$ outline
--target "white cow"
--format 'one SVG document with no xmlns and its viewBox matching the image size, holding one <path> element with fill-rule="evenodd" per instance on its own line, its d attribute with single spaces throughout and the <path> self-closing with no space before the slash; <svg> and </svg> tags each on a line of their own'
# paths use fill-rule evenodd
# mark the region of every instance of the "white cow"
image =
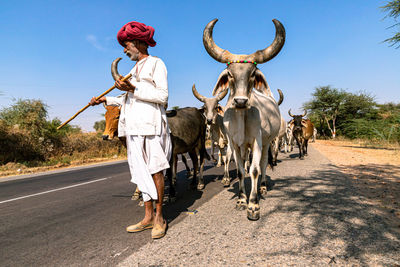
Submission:
<svg viewBox="0 0 400 267">
<path fill-rule="evenodd" d="M 241 210 L 247 207 L 247 217 L 251 220 L 259 220 L 260 214 L 258 191 L 258 177 L 260 173 L 262 177 L 260 190 L 261 194 L 266 194 L 267 190 L 265 173 L 268 162 L 268 153 L 271 141 L 278 135 L 281 115 L 277 103 L 273 97 L 265 77 L 257 67 L 257 64 L 264 63 L 276 56 L 283 46 L 285 38 L 285 29 L 279 21 L 273 20 L 276 30 L 276 37 L 271 45 L 250 55 L 236 55 L 217 46 L 212 37 L 212 32 L 217 19 L 208 23 L 203 34 L 203 43 L 209 55 L 219 62 L 227 63 L 227 67 L 219 76 L 213 91 L 214 96 L 229 88 L 230 93 L 226 107 L 223 120 L 227 133 L 229 145 L 234 155 L 239 178 L 239 197 L 236 207 Z M 252 153 L 252 160 L 249 172 L 252 184 L 248 205 L 244 184 L 244 160 L 249 147 Z"/>
<path fill-rule="evenodd" d="M 231 159 L 232 154 L 230 149 L 229 149 L 227 136 L 223 121 L 224 114 L 221 106 L 217 103 L 225 97 L 228 92 L 227 89 L 217 96 L 216 97 L 208 98 L 202 95 L 196 90 L 195 85 L 193 85 L 192 90 L 194 96 L 200 101 L 204 103 L 203 107 L 206 120 L 207 124 L 210 128 L 210 137 L 211 141 L 212 149 L 211 153 L 213 158 L 214 150 L 215 145 L 218 148 L 219 152 L 217 167 L 221 166 L 222 162 L 224 163 L 224 177 L 221 182 L 222 182 L 224 186 L 229 186 L 230 182 L 229 177 L 229 163 Z"/>
</svg>

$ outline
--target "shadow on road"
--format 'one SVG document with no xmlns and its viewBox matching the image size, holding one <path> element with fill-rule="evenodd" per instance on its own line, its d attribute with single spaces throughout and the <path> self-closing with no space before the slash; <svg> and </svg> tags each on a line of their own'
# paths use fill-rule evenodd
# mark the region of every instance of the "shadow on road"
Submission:
<svg viewBox="0 0 400 267">
<path fill-rule="evenodd" d="M 288 176 L 277 179 L 274 189 L 274 197 L 279 198 L 279 203 L 267 212 L 266 216 L 261 216 L 262 225 L 266 224 L 269 217 L 274 213 L 287 214 L 293 213 L 299 216 L 296 221 L 297 230 L 307 243 L 296 251 L 277 251 L 276 255 L 300 254 L 304 250 L 317 251 L 327 243 L 333 240 L 345 248 L 342 253 L 334 257 L 345 259 L 351 258 L 358 259 L 362 265 L 367 264 L 367 256 L 383 254 L 388 255 L 398 255 L 400 248 L 400 233 L 392 225 L 388 224 L 387 217 L 388 213 L 381 210 L 376 205 L 366 201 L 364 197 L 360 197 L 358 191 L 351 182 L 351 178 L 332 165 L 327 166 L 326 170 L 316 170 L 306 177 Z M 355 168 L 365 168 L 365 166 L 359 166 Z M 386 166 L 378 166 L 382 168 L 386 168 Z M 385 185 L 391 187 L 390 183 Z M 377 169 L 377 166 L 370 166 Z"/>
</svg>

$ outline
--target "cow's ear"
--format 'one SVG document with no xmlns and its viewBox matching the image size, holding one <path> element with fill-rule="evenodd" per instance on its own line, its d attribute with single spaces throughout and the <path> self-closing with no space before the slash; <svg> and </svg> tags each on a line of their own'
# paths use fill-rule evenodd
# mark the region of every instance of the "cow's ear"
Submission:
<svg viewBox="0 0 400 267">
<path fill-rule="evenodd" d="M 202 113 L 204 113 L 205 109 L 205 107 L 203 106 L 197 109 Z"/>
<path fill-rule="evenodd" d="M 272 96 L 272 93 L 264 75 L 259 69 L 256 69 L 255 73 L 255 77 L 254 88 L 261 93 L 262 93 L 268 96 Z"/>
<path fill-rule="evenodd" d="M 303 118 L 301 122 L 302 126 L 306 127 L 307 126 L 305 118 L 304 120 Z"/>
<path fill-rule="evenodd" d="M 215 96 L 229 87 L 229 73 L 227 69 L 223 70 L 225 71 L 222 71 L 218 78 L 216 83 L 212 92 L 212 95 Z"/>
<path fill-rule="evenodd" d="M 219 113 L 223 113 L 223 109 L 222 106 L 218 104 L 217 107 L 217 112 Z"/>
</svg>

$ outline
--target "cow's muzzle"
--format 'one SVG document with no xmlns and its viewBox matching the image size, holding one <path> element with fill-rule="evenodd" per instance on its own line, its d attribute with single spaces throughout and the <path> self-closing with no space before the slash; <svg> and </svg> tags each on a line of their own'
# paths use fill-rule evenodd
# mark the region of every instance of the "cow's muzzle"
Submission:
<svg viewBox="0 0 400 267">
<path fill-rule="evenodd" d="M 212 124 L 213 120 L 211 119 L 207 119 L 207 124 L 210 125 Z"/>
<path fill-rule="evenodd" d="M 233 101 L 234 106 L 237 108 L 245 108 L 247 107 L 248 99 L 249 98 L 239 97 L 235 97 Z"/>
<path fill-rule="evenodd" d="M 102 136 L 103 140 L 109 140 L 109 135 L 104 135 Z"/>
</svg>

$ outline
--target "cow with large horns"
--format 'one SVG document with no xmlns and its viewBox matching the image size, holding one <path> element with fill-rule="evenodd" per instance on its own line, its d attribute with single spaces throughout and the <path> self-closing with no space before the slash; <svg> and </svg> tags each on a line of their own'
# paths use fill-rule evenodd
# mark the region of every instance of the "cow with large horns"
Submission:
<svg viewBox="0 0 400 267">
<path fill-rule="evenodd" d="M 312 137 L 314 130 L 314 126 L 312 122 L 308 119 L 304 119 L 303 117 L 305 117 L 307 113 L 306 109 L 302 115 L 292 115 L 291 110 L 292 109 L 289 109 L 288 113 L 293 119 L 290 124 L 291 124 L 292 132 L 294 137 L 297 142 L 299 149 L 299 158 L 304 160 L 304 156 L 307 156 L 308 142 L 308 140 Z"/>
<path fill-rule="evenodd" d="M 277 20 L 273 20 L 276 31 L 275 39 L 271 45 L 264 49 L 255 52 L 249 55 L 237 55 L 223 49 L 216 45 L 212 37 L 213 29 L 218 19 L 214 19 L 206 25 L 203 35 L 203 43 L 208 54 L 220 63 L 227 63 L 227 67 L 219 76 L 212 95 L 217 95 L 229 87 L 230 93 L 224 113 L 224 124 L 228 134 L 228 141 L 234 155 L 239 178 L 239 197 L 236 207 L 241 210 L 247 207 L 247 217 L 251 220 L 258 220 L 260 215 L 258 192 L 258 177 L 261 172 L 262 178 L 260 192 L 266 195 L 266 179 L 265 174 L 268 161 L 268 152 L 271 141 L 277 136 L 280 126 L 280 111 L 264 75 L 257 67 L 257 64 L 265 63 L 275 57 L 284 45 L 285 39 L 285 30 L 282 24 Z M 250 168 L 250 173 L 252 184 L 248 205 L 244 185 L 244 178 L 245 172 L 243 164 L 248 148 L 252 149 L 252 162 Z"/>
<path fill-rule="evenodd" d="M 218 109 L 220 108 L 219 103 L 228 93 L 228 88 L 216 96 L 209 98 L 204 96 L 199 93 L 193 84 L 192 91 L 194 96 L 200 101 L 204 103 L 203 107 L 206 120 L 207 124 L 210 125 L 210 133 L 212 150 L 211 154 L 213 155 L 213 150 L 215 143 L 219 151 L 219 154 L 217 167 L 221 166 L 221 158 L 224 163 L 224 176 L 221 182 L 225 186 L 230 186 L 229 171 L 229 161 L 230 163 L 232 153 L 228 146 L 227 134 L 223 122 L 223 116 Z M 225 151 L 225 146 L 226 148 L 226 154 Z"/>
</svg>

